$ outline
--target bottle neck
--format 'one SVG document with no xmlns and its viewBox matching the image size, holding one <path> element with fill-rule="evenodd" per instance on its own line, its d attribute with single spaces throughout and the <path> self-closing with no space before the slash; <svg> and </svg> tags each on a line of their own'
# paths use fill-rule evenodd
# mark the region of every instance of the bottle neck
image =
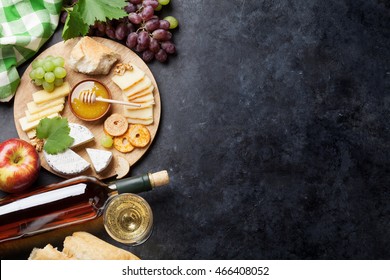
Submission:
<svg viewBox="0 0 390 280">
<path fill-rule="evenodd" d="M 142 174 L 144 175 L 136 176 L 119 180 L 110 183 L 108 187 L 112 190 L 117 190 L 118 194 L 125 193 L 138 193 L 146 191 L 149 191 L 153 189 L 153 186 L 149 176 L 149 174 Z"/>
</svg>

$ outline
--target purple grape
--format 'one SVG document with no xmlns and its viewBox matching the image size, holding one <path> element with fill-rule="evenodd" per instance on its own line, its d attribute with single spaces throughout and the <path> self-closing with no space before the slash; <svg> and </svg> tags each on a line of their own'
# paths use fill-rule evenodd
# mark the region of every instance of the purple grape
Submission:
<svg viewBox="0 0 390 280">
<path fill-rule="evenodd" d="M 149 62 L 153 60 L 154 56 L 155 56 L 153 52 L 149 50 L 145 50 L 142 54 L 142 58 L 145 62 Z"/>
<path fill-rule="evenodd" d="M 166 61 L 168 56 L 166 52 L 162 49 L 160 49 L 160 51 L 155 54 L 156 61 L 157 59 L 160 62 L 164 62 Z"/>
<path fill-rule="evenodd" d="M 106 27 L 105 23 L 104 23 L 100 21 L 96 23 L 96 27 L 99 31 L 104 33 L 106 29 Z"/>
<path fill-rule="evenodd" d="M 148 32 L 144 31 L 140 31 L 142 32 L 139 32 L 137 42 L 139 46 L 140 44 L 143 48 L 147 49 L 149 48 L 150 38 Z"/>
<path fill-rule="evenodd" d="M 144 21 L 146 21 L 152 18 L 154 14 L 154 10 L 151 6 L 148 6 L 144 7 L 141 13 L 141 16 Z"/>
<path fill-rule="evenodd" d="M 140 15 L 136 13 L 132 12 L 134 13 L 130 13 L 128 16 L 129 21 L 134 24 L 138 24 L 137 25 L 141 23 L 142 21 L 142 19 Z"/>
<path fill-rule="evenodd" d="M 168 30 L 170 26 L 170 23 L 166 20 L 160 20 L 160 24 L 159 28 L 161 29 Z"/>
<path fill-rule="evenodd" d="M 146 50 L 148 48 L 142 45 L 138 44 L 137 44 L 135 48 L 136 51 L 140 53 Z"/>
<path fill-rule="evenodd" d="M 133 32 L 129 34 L 126 41 L 126 45 L 130 48 L 134 49 L 137 45 L 138 34 L 135 32 Z"/>
<path fill-rule="evenodd" d="M 115 33 L 115 29 L 111 26 L 113 25 L 107 25 L 106 28 L 105 33 L 106 31 L 106 34 L 109 38 L 114 39 L 116 38 Z"/>
<path fill-rule="evenodd" d="M 101 31 L 98 29 L 96 29 L 95 32 L 95 36 L 101 37 L 105 37 L 106 33 Z"/>
<path fill-rule="evenodd" d="M 150 40 L 149 47 L 149 51 L 150 49 L 153 53 L 157 53 L 160 49 L 160 45 L 158 41 L 156 39 L 152 38 Z"/>
<path fill-rule="evenodd" d="M 126 24 L 126 28 L 127 26 L 128 33 L 135 32 L 136 30 L 135 26 L 130 22 L 129 22 L 127 23 Z"/>
<path fill-rule="evenodd" d="M 170 41 L 166 41 L 161 43 L 161 48 L 167 52 L 169 54 L 174 54 L 176 52 L 176 48 L 174 44 Z"/>
<path fill-rule="evenodd" d="M 154 18 L 155 19 L 151 19 L 146 22 L 145 27 L 147 31 L 152 32 L 157 29 L 159 28 L 159 20 Z"/>
<path fill-rule="evenodd" d="M 135 4 L 141 4 L 142 2 L 142 0 L 129 0 L 130 3 Z"/>
<path fill-rule="evenodd" d="M 158 4 L 159 5 L 158 1 L 154 0 L 144 0 L 142 3 L 144 7 L 149 6 L 150 6 L 154 9 L 157 8 Z"/>
<path fill-rule="evenodd" d="M 128 3 L 126 7 L 124 9 L 128 14 L 134 12 L 138 11 L 137 10 L 137 9 L 136 5 L 132 4 L 133 3 Z"/>
<path fill-rule="evenodd" d="M 152 37 L 159 41 L 167 41 L 171 39 L 172 38 L 172 34 L 170 32 L 163 29 L 158 29 L 154 31 L 153 30 Z"/>
<path fill-rule="evenodd" d="M 115 32 L 115 36 L 117 40 L 123 40 L 126 36 L 128 33 L 127 27 L 124 23 L 120 23 L 116 28 Z"/>
</svg>

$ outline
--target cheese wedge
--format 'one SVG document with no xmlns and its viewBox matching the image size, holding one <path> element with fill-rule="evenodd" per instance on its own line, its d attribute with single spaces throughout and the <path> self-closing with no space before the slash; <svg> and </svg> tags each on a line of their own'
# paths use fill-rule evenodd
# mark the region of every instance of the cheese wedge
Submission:
<svg viewBox="0 0 390 280">
<path fill-rule="evenodd" d="M 86 127 L 82 125 L 74 123 L 69 123 L 70 131 L 69 136 L 73 138 L 74 140 L 70 148 L 74 148 L 94 140 L 94 136 L 92 132 Z"/>
<path fill-rule="evenodd" d="M 74 175 L 79 174 L 86 170 L 90 167 L 90 163 L 85 160 L 76 153 L 71 150 L 72 149 L 68 149 L 61 153 L 53 155 L 49 154 L 44 150 L 44 156 L 48 165 L 56 172 L 66 176 Z"/>
<path fill-rule="evenodd" d="M 25 111 L 26 117 L 28 122 L 31 122 L 36 120 L 41 119 L 47 116 L 55 113 L 59 113 L 63 110 L 64 106 L 64 104 L 60 104 L 49 108 L 48 108 L 40 112 L 34 114 L 30 114 L 30 112 L 29 111 Z"/>
<path fill-rule="evenodd" d="M 36 104 L 40 104 L 59 98 L 64 97 L 68 95 L 70 91 L 70 87 L 68 82 L 64 82 L 60 87 L 55 88 L 53 92 L 48 92 L 44 90 L 41 90 L 32 94 L 33 96 L 33 100 Z"/>
<path fill-rule="evenodd" d="M 44 110 L 60 104 L 64 104 L 65 102 L 65 98 L 63 97 L 61 97 L 45 103 L 39 104 L 39 105 L 32 101 L 28 103 L 27 104 L 27 108 L 30 114 L 33 114 L 38 113 Z"/>
<path fill-rule="evenodd" d="M 124 90 L 123 89 L 123 94 L 128 97 L 132 96 L 138 93 L 147 89 L 151 86 L 152 86 L 152 82 L 150 78 L 145 75 L 145 76 L 142 80 L 130 87 Z"/>
<path fill-rule="evenodd" d="M 138 82 L 142 79 L 144 78 L 145 74 L 143 71 L 136 66 L 134 64 L 130 63 L 133 69 L 131 70 L 126 71 L 123 75 L 114 75 L 111 80 L 123 90 L 130 87 Z"/>
<path fill-rule="evenodd" d="M 153 119 L 141 119 L 127 118 L 128 122 L 132 124 L 139 124 L 148 125 L 153 124 Z"/>
<path fill-rule="evenodd" d="M 136 110 L 127 110 L 127 108 L 124 112 L 124 116 L 127 118 L 140 119 L 153 119 L 153 107 L 151 106 Z"/>
<path fill-rule="evenodd" d="M 19 122 L 21 126 L 22 130 L 26 132 L 31 130 L 37 127 L 39 123 L 40 119 L 30 122 L 27 121 L 27 117 L 23 117 L 19 119 Z M 57 113 L 47 116 L 49 118 L 55 117 L 60 115 Z"/>
<path fill-rule="evenodd" d="M 97 174 L 103 171 L 107 168 L 110 163 L 112 159 L 112 152 L 98 149 L 85 148 L 91 160 L 93 166 Z"/>
</svg>

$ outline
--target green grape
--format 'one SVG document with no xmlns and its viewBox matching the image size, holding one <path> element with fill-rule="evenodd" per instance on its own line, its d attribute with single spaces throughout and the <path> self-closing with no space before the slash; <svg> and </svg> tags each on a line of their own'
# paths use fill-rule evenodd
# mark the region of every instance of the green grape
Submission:
<svg viewBox="0 0 390 280">
<path fill-rule="evenodd" d="M 62 85 L 63 83 L 63 79 L 61 78 L 55 78 L 54 83 L 55 86 L 57 87 Z"/>
<path fill-rule="evenodd" d="M 65 63 L 65 62 L 64 58 L 60 57 L 55 57 L 52 61 L 56 67 L 63 67 Z"/>
<path fill-rule="evenodd" d="M 170 0 L 158 0 L 159 4 L 164 5 L 166 5 L 170 3 Z"/>
<path fill-rule="evenodd" d="M 113 140 L 111 136 L 104 134 L 106 135 L 103 135 L 100 141 L 101 145 L 106 148 L 111 148 L 113 144 Z"/>
<path fill-rule="evenodd" d="M 168 16 L 163 19 L 167 21 L 171 24 L 170 25 L 169 29 L 173 29 L 177 27 L 178 25 L 178 21 L 175 17 L 171 16 Z"/>
<path fill-rule="evenodd" d="M 35 78 L 35 74 L 36 76 L 35 71 L 36 70 L 31 70 L 29 73 L 29 75 L 30 79 L 34 80 Z"/>
<path fill-rule="evenodd" d="M 160 11 L 162 8 L 162 6 L 159 2 L 158 6 L 154 9 L 156 11 Z"/>
<path fill-rule="evenodd" d="M 42 67 L 43 63 L 43 60 L 41 59 L 37 59 L 33 61 L 32 64 L 32 68 L 35 69 L 39 67 Z"/>
<path fill-rule="evenodd" d="M 55 67 L 54 63 L 50 60 L 49 60 L 46 58 L 43 64 L 43 69 L 47 72 L 51 72 L 53 71 Z"/>
<path fill-rule="evenodd" d="M 67 74 L 67 73 L 65 69 L 66 68 L 60 67 L 55 67 L 54 72 L 55 77 L 58 78 L 64 78 Z"/>
<path fill-rule="evenodd" d="M 42 79 L 44 77 L 45 71 L 42 67 L 39 67 L 35 69 L 34 68 L 35 78 Z"/>
<path fill-rule="evenodd" d="M 54 89 L 54 83 L 49 83 L 45 81 L 43 81 L 42 85 L 45 91 L 50 92 L 52 92 Z"/>
<path fill-rule="evenodd" d="M 36 86 L 41 86 L 44 80 L 42 79 L 36 79 L 38 78 L 34 79 L 34 82 Z"/>
<path fill-rule="evenodd" d="M 45 81 L 48 83 L 53 83 L 55 79 L 56 78 L 54 73 L 52 72 L 46 72 L 44 76 Z"/>
</svg>

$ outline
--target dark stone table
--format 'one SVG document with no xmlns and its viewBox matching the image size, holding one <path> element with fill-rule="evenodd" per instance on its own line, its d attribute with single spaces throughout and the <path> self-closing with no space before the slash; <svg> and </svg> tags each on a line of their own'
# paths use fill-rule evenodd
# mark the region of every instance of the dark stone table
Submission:
<svg viewBox="0 0 390 280">
<path fill-rule="evenodd" d="M 154 62 L 149 65 L 159 85 L 162 102 L 162 117 L 157 137 L 147 155 L 132 168 L 131 175 L 167 168 L 171 176 L 171 185 L 158 191 L 142 194 L 150 203 L 155 215 L 154 233 L 146 243 L 131 250 L 144 259 L 386 259 L 390 258 L 390 52 L 390 0 L 295 1 L 279 0 L 183 1 L 173 0 L 166 13 L 179 18 L 181 28 L 173 34 L 179 53 L 166 64 Z M 13 119 L 13 102 L 0 105 L 0 141 L 17 136 Z M 61 179 L 43 170 L 37 184 L 44 185 Z M 12 258 L 27 258 L 31 248 L 27 251 L 15 251 Z M 60 29 L 44 48 L 61 40 Z M 100 236 L 111 243 L 109 236 L 103 231 Z M 19 68 L 22 74 L 25 65 Z"/>
</svg>

